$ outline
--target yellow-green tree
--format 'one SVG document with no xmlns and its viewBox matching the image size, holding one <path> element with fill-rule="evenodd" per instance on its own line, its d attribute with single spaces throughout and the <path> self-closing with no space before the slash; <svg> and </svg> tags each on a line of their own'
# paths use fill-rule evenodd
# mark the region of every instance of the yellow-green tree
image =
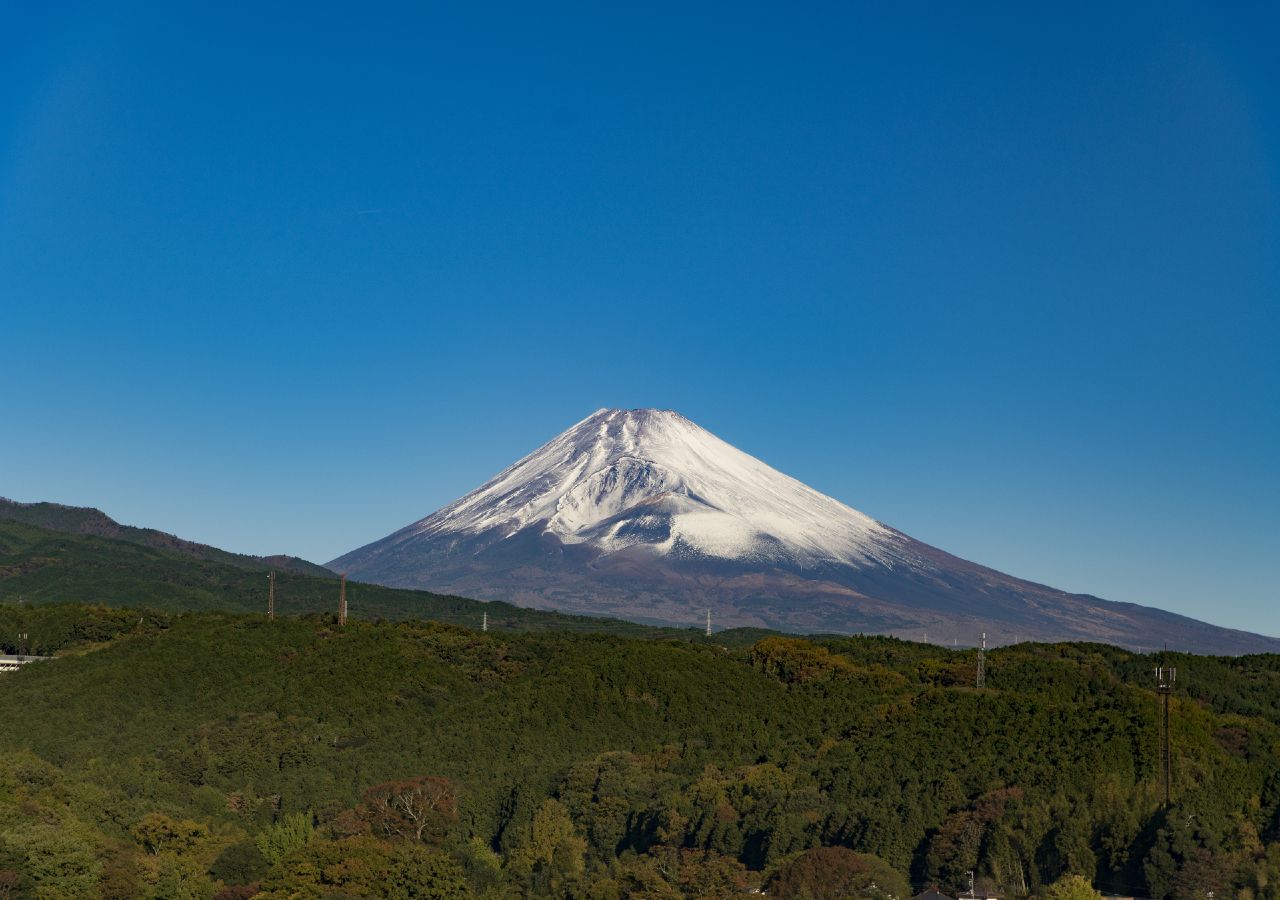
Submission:
<svg viewBox="0 0 1280 900">
<path fill-rule="evenodd" d="M 1093 888 L 1089 880 L 1079 875 L 1066 875 L 1042 891 L 1042 900 L 1099 900 L 1102 895 Z"/>
</svg>

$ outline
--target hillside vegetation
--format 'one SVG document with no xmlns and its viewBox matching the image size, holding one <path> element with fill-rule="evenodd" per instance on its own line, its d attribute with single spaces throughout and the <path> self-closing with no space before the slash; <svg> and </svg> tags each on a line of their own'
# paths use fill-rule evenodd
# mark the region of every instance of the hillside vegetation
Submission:
<svg viewBox="0 0 1280 900">
<path fill-rule="evenodd" d="M 266 613 L 270 562 L 249 556 L 252 564 L 233 564 L 114 538 L 51 529 L 0 519 L 0 601 L 31 607 L 66 602 L 147 608 L 155 611 L 214 610 Z M 489 603 L 425 592 L 349 582 L 347 592 L 350 616 L 363 619 L 429 618 L 440 622 L 480 626 L 485 615 L 491 630 L 554 630 L 635 635 L 652 638 L 685 636 L 695 640 L 698 633 L 690 629 L 654 628 L 618 620 L 527 609 L 504 603 Z M 276 611 L 282 616 L 336 611 L 339 579 L 331 573 L 319 575 L 276 569 Z M 50 652 L 58 647 L 58 634 L 31 627 L 31 653 Z M 717 638 L 717 642 L 739 644 L 751 641 L 765 632 L 743 629 Z M 0 648 L 13 647 L 13 633 L 0 631 Z"/>
<path fill-rule="evenodd" d="M 285 555 L 262 557 L 233 553 L 211 546 L 185 540 L 159 530 L 122 525 L 95 508 L 68 506 L 49 502 L 21 503 L 0 497 L 0 522 L 13 522 L 69 534 L 103 537 L 174 553 L 183 556 L 243 568 L 257 569 L 268 567 L 305 574 L 326 576 L 335 574 L 324 567 L 298 558 Z"/>
<path fill-rule="evenodd" d="M 770 635 L 739 649 L 697 641 L 556 632 L 491 633 L 424 621 L 336 623 L 321 615 L 265 621 L 262 615 L 0 605 L 0 627 L 57 631 L 60 656 L 0 679 L 0 891 L 51 897 L 197 897 L 486 896 L 642 897 L 733 896 L 764 884 L 772 897 L 898 896 L 932 882 L 952 891 L 966 884 L 969 871 L 1003 896 L 1036 894 L 1073 873 L 1111 890 L 1155 897 L 1280 897 L 1280 660 L 1177 657 L 1180 691 L 1173 699 L 1174 804 L 1161 808 L 1156 697 L 1147 687 L 1153 659 L 1095 645 L 1022 645 L 990 653 L 986 689 L 973 689 L 974 654 L 877 637 L 810 641 Z"/>
</svg>

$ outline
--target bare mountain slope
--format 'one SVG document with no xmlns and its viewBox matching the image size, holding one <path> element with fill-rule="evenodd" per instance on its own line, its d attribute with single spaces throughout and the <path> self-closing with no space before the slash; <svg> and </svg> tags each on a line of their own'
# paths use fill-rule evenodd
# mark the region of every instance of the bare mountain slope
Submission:
<svg viewBox="0 0 1280 900">
<path fill-rule="evenodd" d="M 327 567 L 364 581 L 449 592 L 542 607 L 607 614 L 642 621 L 694 623 L 707 607 L 720 625 L 755 625 L 803 631 L 864 631 L 971 644 L 984 631 L 997 643 L 1018 639 L 1095 640 L 1142 647 L 1169 646 L 1206 652 L 1237 653 L 1280 650 L 1280 640 L 1219 628 L 1160 610 L 1059 591 L 967 562 L 911 538 L 771 468 L 674 412 L 661 410 L 599 410 L 453 504 L 383 539 L 333 560 Z"/>
</svg>

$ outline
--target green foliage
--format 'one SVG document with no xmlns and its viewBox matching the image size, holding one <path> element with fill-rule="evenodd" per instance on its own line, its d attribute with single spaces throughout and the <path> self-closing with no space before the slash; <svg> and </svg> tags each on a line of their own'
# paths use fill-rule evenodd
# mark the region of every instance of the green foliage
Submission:
<svg viewBox="0 0 1280 900">
<path fill-rule="evenodd" d="M 30 896 L 32 884 L 27 872 L 26 852 L 0 841 L 0 900 L 16 900 Z"/>
<path fill-rule="evenodd" d="M 402 900 L 465 900 L 473 895 L 462 868 L 457 861 L 441 850 L 414 843 L 407 842 L 399 844 L 389 859 L 389 875 L 385 884 L 386 896 Z"/>
<path fill-rule="evenodd" d="M 260 880 L 268 870 L 270 864 L 259 849 L 255 841 L 243 840 L 229 846 L 218 855 L 210 867 L 209 874 L 215 880 L 227 885 L 246 885 Z"/>
<path fill-rule="evenodd" d="M 457 895 L 615 897 L 735 896 L 772 878 L 772 892 L 901 890 L 892 873 L 953 891 L 967 887 L 968 872 L 1001 896 L 1042 895 L 1067 874 L 1152 898 L 1227 895 L 1280 900 L 1280 725 L 1258 686 L 1271 683 L 1273 659 L 1178 661 L 1211 681 L 1203 698 L 1173 697 L 1174 806 L 1164 812 L 1158 778 L 1156 702 L 1143 676 L 1151 660 L 1091 645 L 1022 646 L 993 651 L 986 691 L 945 673 L 971 670 L 972 654 L 881 638 L 798 639 L 761 636 L 742 650 L 650 633 L 482 632 L 441 623 L 353 621 L 340 630 L 331 619 L 188 612 L 147 614 L 102 605 L 0 606 L 55 635 L 64 655 L 1 677 L 0 718 L 18 725 L 0 733 L 0 885 L 47 897 L 245 896 L 257 880 L 265 897 Z"/>
<path fill-rule="evenodd" d="M 858 853 L 843 847 L 817 847 L 800 854 L 784 863 L 769 881 L 768 893 L 784 900 L 841 900 L 850 896 L 869 900 L 907 900 L 912 895 L 905 878 L 882 860 L 872 855 Z"/>
<path fill-rule="evenodd" d="M 799 638 L 769 637 L 761 640 L 753 646 L 749 655 L 749 661 L 754 668 L 788 683 L 805 684 L 811 682 L 851 677 L 857 670 L 848 660 L 833 654 L 827 648 Z"/>
<path fill-rule="evenodd" d="M 306 846 L 314 836 L 312 817 L 309 813 L 297 813 L 288 815 L 264 829 L 256 839 L 255 844 L 263 859 L 270 865 L 274 865 L 290 854 Z"/>
<path fill-rule="evenodd" d="M 354 837 L 336 841 L 316 841 L 296 850 L 275 865 L 261 883 L 260 900 L 294 900 L 298 898 L 319 898 L 331 896 L 386 896 L 382 891 L 387 880 L 392 850 L 385 844 L 369 837 Z"/>
<path fill-rule="evenodd" d="M 476 894 L 487 895 L 498 891 L 504 880 L 503 860 L 482 837 L 474 836 L 458 848 L 458 860 L 468 884 L 474 887 Z"/>
<path fill-rule="evenodd" d="M 5 520 L 0 500 L 0 650 L 13 653 L 18 630 L 30 633 L 30 653 L 48 654 L 95 638 L 70 627 L 63 615 L 44 616 L 39 609 L 50 604 L 96 605 L 102 607 L 127 607 L 150 621 L 162 613 L 202 610 L 233 611 L 266 615 L 269 561 L 184 542 L 173 543 L 169 536 L 143 529 L 124 529 L 125 539 L 76 532 L 70 524 L 59 519 L 56 524 L 72 528 L 69 532 Z M 350 582 L 348 596 L 351 617 L 368 621 L 419 618 L 475 626 L 486 613 L 490 631 L 563 631 L 681 639 L 711 644 L 695 629 L 655 628 L 618 620 L 562 614 L 423 592 Z M 298 560 L 287 560 L 274 579 L 278 615 L 334 615 L 339 579 L 327 570 Z M 721 632 L 713 638 L 716 645 L 733 645 L 758 638 L 759 631 Z M 108 630 L 97 639 L 107 639 L 125 631 L 126 621 L 114 622 L 100 610 L 89 615 Z"/>
<path fill-rule="evenodd" d="M 176 821 L 167 815 L 159 813 L 152 813 L 145 816 L 136 823 L 130 831 L 134 838 L 150 855 L 158 855 L 164 852 L 183 854 L 198 846 L 208 835 L 208 827 L 190 820 Z"/>
<path fill-rule="evenodd" d="M 1041 893 L 1042 900 L 1101 900 L 1102 894 L 1095 890 L 1088 879 L 1080 875 L 1067 875 L 1052 884 Z"/>
</svg>

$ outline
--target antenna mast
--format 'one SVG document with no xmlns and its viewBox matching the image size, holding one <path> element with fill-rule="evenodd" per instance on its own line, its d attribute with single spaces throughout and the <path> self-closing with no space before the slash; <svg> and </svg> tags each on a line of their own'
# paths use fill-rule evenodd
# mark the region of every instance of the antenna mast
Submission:
<svg viewBox="0 0 1280 900">
<path fill-rule="evenodd" d="M 985 687 L 985 663 L 986 641 L 986 632 L 981 634 L 981 643 L 978 651 L 975 687 L 980 689 Z"/>
<path fill-rule="evenodd" d="M 273 569 L 268 576 L 269 585 L 268 608 L 267 614 L 269 621 L 273 621 L 275 614 L 275 601 L 274 597 L 275 573 Z"/>
<path fill-rule="evenodd" d="M 338 624 L 340 627 L 345 626 L 347 617 L 346 581 L 347 577 L 345 573 L 341 575 L 338 618 Z"/>
<path fill-rule="evenodd" d="M 1165 808 L 1169 808 L 1171 804 L 1171 770 L 1172 766 L 1170 728 L 1170 698 L 1176 679 L 1176 668 L 1161 666 L 1154 669 L 1161 706 L 1160 715 L 1161 763 Z"/>
</svg>

